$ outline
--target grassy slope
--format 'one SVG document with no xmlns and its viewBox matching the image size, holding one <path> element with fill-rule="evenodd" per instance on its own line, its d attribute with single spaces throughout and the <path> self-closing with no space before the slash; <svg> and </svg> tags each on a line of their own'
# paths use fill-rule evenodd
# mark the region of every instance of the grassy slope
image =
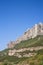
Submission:
<svg viewBox="0 0 43 65">
<path fill-rule="evenodd" d="M 29 40 L 23 41 L 16 45 L 15 46 L 14 48 L 17 49 L 30 47 L 41 46 L 43 46 L 43 36 L 37 36 L 37 37 Z"/>
<path fill-rule="evenodd" d="M 43 50 L 39 50 L 38 52 L 37 50 L 37 55 L 29 58 L 25 57 L 27 58 L 22 57 L 24 58 L 19 58 L 12 56 L 4 56 L 1 58 L 0 56 L 0 60 L 4 62 L 6 61 L 12 63 L 13 61 L 13 64 L 12 65 L 14 64 L 19 65 L 27 65 L 25 64 L 32 65 L 43 65 Z M 1 63 L 1 65 L 2 65 L 2 64 Z"/>
<path fill-rule="evenodd" d="M 21 61 L 17 64 L 22 65 L 43 65 L 43 55 L 39 55 L 41 54 L 38 55 L 34 57 L 28 58 L 23 61 Z"/>
<path fill-rule="evenodd" d="M 5 56 L 0 56 L 0 62 L 5 62 L 6 61 L 12 63 L 13 61 L 14 64 L 18 65 L 27 65 L 25 64 L 30 65 L 43 65 L 43 50 L 39 50 L 38 52 L 37 50 L 37 55 L 33 57 L 27 58 L 22 57 L 24 58 L 20 58 L 12 56 L 4 55 Z M 23 41 L 15 46 L 14 48 L 18 49 L 26 47 L 39 46 L 43 46 L 43 36 L 37 36 L 36 38 L 25 41 Z M 2 51 L 2 53 L 8 52 L 8 49 L 5 49 L 7 50 Z M 26 51 L 21 54 L 26 53 L 30 52 L 31 51 Z M 35 52 L 34 50 L 33 52 Z M 0 65 L 2 65 L 1 63 Z M 13 65 L 13 64 L 12 64 L 12 65 Z"/>
</svg>

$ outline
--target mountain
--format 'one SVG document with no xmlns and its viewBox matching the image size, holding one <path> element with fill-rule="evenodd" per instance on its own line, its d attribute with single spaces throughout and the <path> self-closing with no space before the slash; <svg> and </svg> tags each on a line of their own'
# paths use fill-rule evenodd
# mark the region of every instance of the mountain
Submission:
<svg viewBox="0 0 43 65">
<path fill-rule="evenodd" d="M 43 24 L 41 23 L 37 24 L 34 25 L 36 26 L 34 26 L 30 29 L 25 32 L 24 33 L 24 34 L 15 41 L 11 41 L 7 46 L 8 46 L 8 48 L 0 52 L 0 65 L 43 65 Z"/>
<path fill-rule="evenodd" d="M 9 47 L 7 48 L 12 48 L 17 44 L 18 44 L 23 41 L 25 41 L 29 39 L 34 38 L 39 35 L 43 35 L 43 24 L 41 23 L 37 24 L 35 24 L 31 29 L 27 29 L 22 36 L 21 36 L 15 41 L 13 41 L 9 42 L 7 46 Z"/>
<path fill-rule="evenodd" d="M 37 65 L 35 64 L 39 65 L 43 65 L 43 36 L 37 36 L 37 37 L 24 41 L 20 42 L 19 44 L 15 45 L 16 46 L 11 49 L 10 47 L 10 49 L 6 49 L 2 51 L 1 50 L 0 61 L 1 65 Z M 14 52 L 15 50 L 15 54 Z M 10 56 L 9 54 L 10 52 Z M 22 46 L 23 46 L 23 47 L 22 48 Z"/>
</svg>

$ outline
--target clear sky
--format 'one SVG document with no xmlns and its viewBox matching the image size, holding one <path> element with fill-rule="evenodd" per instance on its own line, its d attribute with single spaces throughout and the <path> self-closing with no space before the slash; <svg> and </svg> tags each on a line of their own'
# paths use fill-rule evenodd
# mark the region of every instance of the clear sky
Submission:
<svg viewBox="0 0 43 65">
<path fill-rule="evenodd" d="M 43 22 L 43 0 L 0 0 L 0 50 L 5 49 L 9 41 L 13 41 L 17 39 L 15 38 L 17 38 L 21 35 L 22 35 L 24 31 L 28 28 L 32 27 L 35 23 Z"/>
</svg>

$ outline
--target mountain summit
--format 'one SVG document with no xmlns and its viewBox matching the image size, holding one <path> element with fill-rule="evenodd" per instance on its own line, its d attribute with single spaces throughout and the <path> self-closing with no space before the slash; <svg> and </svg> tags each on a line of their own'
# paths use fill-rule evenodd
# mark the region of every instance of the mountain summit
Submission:
<svg viewBox="0 0 43 65">
<path fill-rule="evenodd" d="M 36 24 L 30 29 L 29 29 L 25 32 L 24 33 L 24 34 L 15 41 L 11 41 L 8 45 L 8 48 L 0 52 L 0 62 L 1 64 L 0 65 L 43 65 L 43 24 L 41 23 L 37 24 Z"/>
<path fill-rule="evenodd" d="M 23 32 L 25 33 L 15 41 L 11 41 L 7 46 L 9 47 L 7 48 L 13 48 L 15 44 L 17 44 L 21 42 L 22 41 L 28 40 L 29 39 L 34 38 L 39 35 L 43 35 L 43 23 L 38 23 L 40 24 L 35 24 L 32 28 L 27 30 L 28 31 Z"/>
</svg>

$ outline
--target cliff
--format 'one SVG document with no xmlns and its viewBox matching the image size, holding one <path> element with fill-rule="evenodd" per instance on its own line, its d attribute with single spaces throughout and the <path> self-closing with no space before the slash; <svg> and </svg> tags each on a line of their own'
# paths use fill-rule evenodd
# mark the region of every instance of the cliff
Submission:
<svg viewBox="0 0 43 65">
<path fill-rule="evenodd" d="M 28 40 L 29 39 L 34 38 L 39 35 L 43 35 L 43 24 L 41 23 L 37 24 L 35 24 L 32 28 L 27 30 L 28 31 L 23 32 L 25 33 L 15 41 L 13 41 L 9 42 L 7 46 L 8 48 L 12 48 L 17 44 L 18 44 L 22 41 Z"/>
<path fill-rule="evenodd" d="M 4 65 L 43 65 L 43 24 L 41 23 L 37 24 L 35 24 L 32 28 L 24 32 L 24 34 L 15 41 L 10 41 L 12 42 L 8 43 L 7 47 L 8 45 L 8 48 L 0 52 L 0 59 L 1 65 L 3 65 L 4 62 Z"/>
</svg>

